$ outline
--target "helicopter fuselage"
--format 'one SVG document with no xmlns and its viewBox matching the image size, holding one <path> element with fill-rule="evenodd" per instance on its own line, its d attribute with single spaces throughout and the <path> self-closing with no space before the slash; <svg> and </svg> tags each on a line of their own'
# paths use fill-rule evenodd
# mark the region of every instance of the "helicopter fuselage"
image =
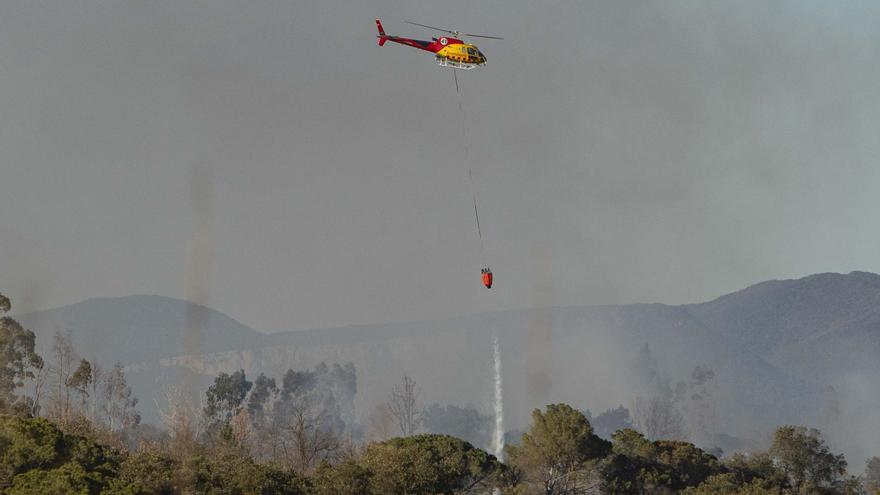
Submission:
<svg viewBox="0 0 880 495">
<path fill-rule="evenodd" d="M 380 33 L 377 41 L 379 46 L 383 46 L 388 41 L 434 53 L 437 63 L 442 66 L 466 69 L 471 69 L 485 65 L 487 60 L 485 56 L 476 45 L 470 44 L 456 38 L 446 36 L 435 38 L 429 41 L 396 36 L 386 35 L 377 19 L 377 24 Z"/>
</svg>

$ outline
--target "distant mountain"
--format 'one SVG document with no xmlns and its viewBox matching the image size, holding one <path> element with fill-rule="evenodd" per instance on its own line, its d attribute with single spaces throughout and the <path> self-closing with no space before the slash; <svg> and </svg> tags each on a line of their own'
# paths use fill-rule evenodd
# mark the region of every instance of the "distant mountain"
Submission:
<svg viewBox="0 0 880 495">
<path fill-rule="evenodd" d="M 96 298 L 55 309 L 17 315 L 16 319 L 36 333 L 39 352 L 48 358 L 51 354 L 52 336 L 57 331 L 70 332 L 77 350 L 85 356 L 94 356 L 109 363 L 118 360 L 124 363 L 155 360 L 181 354 L 184 343 L 182 338 L 185 329 L 191 327 L 198 329 L 199 337 L 195 341 L 197 349 L 208 353 L 251 346 L 259 341 L 264 335 L 217 311 L 181 300 L 153 295 L 134 295 L 115 298 Z"/>
<path fill-rule="evenodd" d="M 499 312 L 428 321 L 263 334 L 216 311 L 182 301 L 156 296 L 133 296 L 111 299 L 94 299 L 62 308 L 16 316 L 24 325 L 35 332 L 42 355 L 50 357 L 51 335 L 57 330 L 69 330 L 80 353 L 107 365 L 118 359 L 126 364 L 147 420 L 155 420 L 154 399 L 162 386 L 177 379 L 180 368 L 196 370 L 203 386 L 217 373 L 243 369 L 251 376 L 261 372 L 278 377 L 288 369 L 311 368 L 321 362 L 353 362 L 358 372 L 357 414 L 364 419 L 375 405 L 385 400 L 403 373 L 417 379 L 423 403 L 474 404 L 486 414 L 492 412 L 492 339 L 495 334 L 501 339 L 506 424 L 511 430 L 527 423 L 531 409 L 561 400 L 596 412 L 622 404 L 630 407 L 636 395 L 654 395 L 688 380 L 695 365 L 707 366 L 717 373 L 713 389 L 714 416 L 719 431 L 743 438 L 757 438 L 784 422 L 841 428 L 840 439 L 853 424 L 870 424 L 865 413 L 880 410 L 880 285 L 880 275 L 855 271 L 849 274 L 818 274 L 795 280 L 767 281 L 705 303 L 676 306 L 657 304 L 568 307 Z M 193 326 L 200 329 L 200 359 L 183 356 L 182 331 Z M 880 442 L 880 435 L 861 435 L 850 442 Z M 645 363 L 646 349 L 655 364 Z"/>
<path fill-rule="evenodd" d="M 684 306 L 694 317 L 715 333 L 730 339 L 740 347 L 756 354 L 795 375 L 819 381 L 834 382 L 852 373 L 860 373 L 868 369 L 880 371 L 880 275 L 863 272 L 853 272 L 849 274 L 823 273 L 795 280 L 767 281 L 706 303 Z"/>
</svg>

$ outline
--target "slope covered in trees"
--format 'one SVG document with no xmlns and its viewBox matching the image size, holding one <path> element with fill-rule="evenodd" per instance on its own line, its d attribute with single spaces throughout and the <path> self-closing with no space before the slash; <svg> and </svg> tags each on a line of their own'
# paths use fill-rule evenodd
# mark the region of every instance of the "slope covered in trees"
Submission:
<svg viewBox="0 0 880 495">
<path fill-rule="evenodd" d="M 669 427 L 683 400 L 701 402 L 715 376 L 711 368 L 695 367 L 688 380 L 673 386 L 657 368 L 649 347 L 643 347 L 641 359 L 646 377 L 658 387 L 671 387 L 671 399 L 656 396 L 637 403 L 633 413 L 620 405 L 595 417 L 563 402 L 533 410 L 527 427 L 504 453 L 506 462 L 462 439 L 442 433 L 419 433 L 425 430 L 457 429 L 464 435 L 483 435 L 486 419 L 471 407 L 433 405 L 423 409 L 416 381 L 407 376 L 392 388 L 365 432 L 353 413 L 358 377 L 354 365 L 322 365 L 273 377 L 262 373 L 251 379 L 244 370 L 220 374 L 200 393 L 202 407 L 195 407 L 186 390 L 167 389 L 162 429 L 140 424 L 139 402 L 127 382 L 125 369 L 119 364 L 104 369 L 98 362 L 80 358 L 68 334 L 56 332 L 49 357 L 43 358 L 35 350 L 33 333 L 11 317 L 2 317 L 0 327 L 0 494 L 52 493 L 111 494 L 176 494 L 199 493 L 260 494 L 518 494 L 571 495 L 593 493 L 620 494 L 841 494 L 880 493 L 880 459 L 868 459 L 863 477 L 852 477 L 846 458 L 831 448 L 818 430 L 796 425 L 776 428 L 769 448 L 725 457 L 721 451 L 709 452 L 676 437 L 683 432 Z M 11 303 L 0 295 L 0 310 L 8 312 Z"/>
</svg>

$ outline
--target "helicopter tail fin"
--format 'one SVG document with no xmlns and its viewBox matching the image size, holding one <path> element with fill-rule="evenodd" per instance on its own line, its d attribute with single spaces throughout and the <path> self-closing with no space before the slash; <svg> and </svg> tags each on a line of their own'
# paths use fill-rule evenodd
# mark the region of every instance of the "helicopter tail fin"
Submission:
<svg viewBox="0 0 880 495">
<path fill-rule="evenodd" d="M 388 39 L 380 20 L 377 17 L 376 22 L 379 34 L 378 37 L 378 44 L 379 46 L 383 46 Z"/>
</svg>

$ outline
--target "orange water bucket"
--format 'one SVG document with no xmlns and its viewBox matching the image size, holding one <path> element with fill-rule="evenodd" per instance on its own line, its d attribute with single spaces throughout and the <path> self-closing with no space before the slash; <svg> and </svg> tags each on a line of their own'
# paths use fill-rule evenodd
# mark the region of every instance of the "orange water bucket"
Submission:
<svg viewBox="0 0 880 495">
<path fill-rule="evenodd" d="M 488 289 L 492 288 L 493 280 L 493 274 L 489 268 L 482 269 L 482 279 L 484 286 Z"/>
</svg>

